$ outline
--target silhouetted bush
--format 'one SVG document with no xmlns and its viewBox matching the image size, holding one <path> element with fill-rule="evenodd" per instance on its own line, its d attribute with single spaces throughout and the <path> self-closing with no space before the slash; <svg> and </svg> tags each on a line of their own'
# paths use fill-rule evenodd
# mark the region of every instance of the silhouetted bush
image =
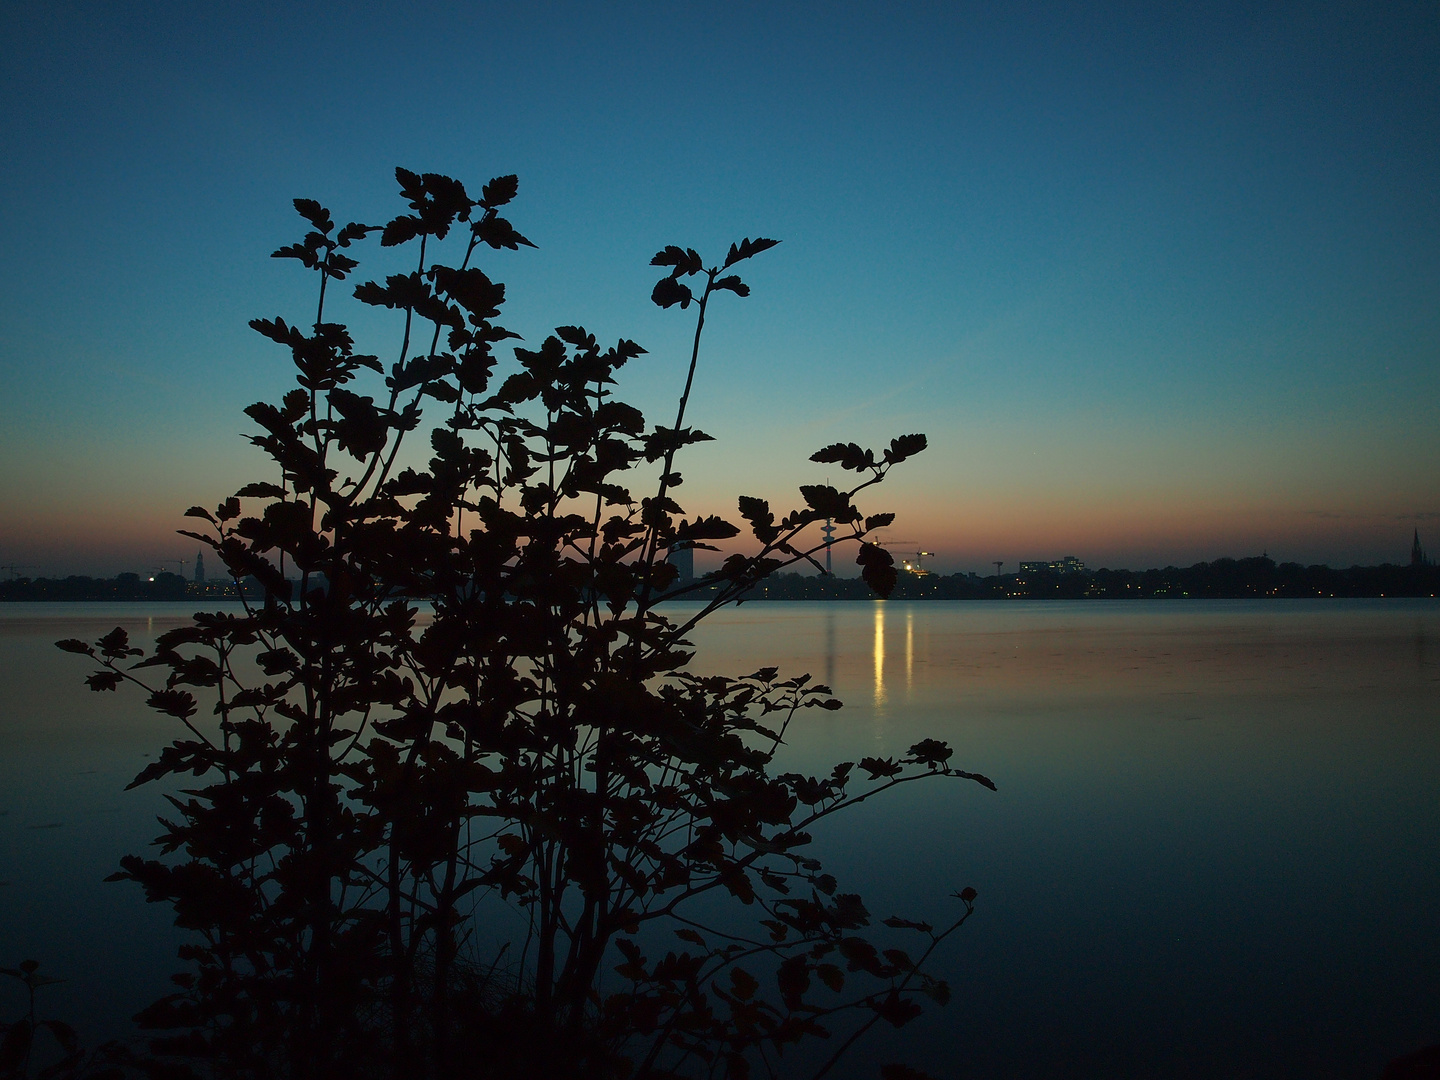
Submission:
<svg viewBox="0 0 1440 1080">
<path fill-rule="evenodd" d="M 499 212 L 517 194 L 515 176 L 493 179 L 476 199 L 447 176 L 396 171 L 409 210 L 382 227 L 336 223 L 318 202 L 295 201 L 310 231 L 277 253 L 317 274 L 319 303 L 308 331 L 277 317 L 251 324 L 292 354 L 298 384 L 279 401 L 246 409 L 277 472 L 194 516 L 209 528 L 196 533 L 237 579 L 254 578 L 265 596 L 162 635 L 147 658 L 118 629 L 94 643 L 59 643 L 100 662 L 88 684 L 100 692 L 130 681 L 187 731 L 134 781 L 179 780 L 156 860 L 127 855 L 122 870 L 192 933 L 176 991 L 139 1016 L 155 1036 L 146 1068 L 175 1076 L 746 1076 L 801 1040 L 845 1030 L 829 1062 L 878 1020 L 899 1026 L 951 992 L 920 965 L 973 908 L 970 888 L 948 927 L 888 918 L 888 932 L 912 937 L 919 951 L 878 947 L 868 911 L 805 853 L 815 825 L 872 794 L 928 777 L 990 780 L 949 767 L 950 748 L 925 739 L 900 760 L 867 758 L 818 777 L 770 772 L 788 725 L 801 709 L 839 709 L 828 688 L 766 667 L 740 678 L 692 675 L 689 631 L 779 569 L 816 559 L 816 522 L 834 520 L 877 593 L 896 584 L 891 556 L 865 538 L 893 515 L 863 516 L 851 500 L 926 445 L 923 435 L 903 435 L 879 453 L 839 443 L 813 456 L 855 474 L 851 487 L 802 486 L 803 505 L 778 517 L 762 499 L 738 500 L 756 549 L 693 583 L 678 583 L 667 553 L 737 536 L 737 527 L 715 516 L 686 519 L 675 499 L 680 451 L 709 437 L 684 424 L 706 313 L 718 293 L 749 294 L 735 268 L 776 243 L 746 238 L 708 269 L 693 249 L 665 247 L 654 302 L 696 312 L 694 343 L 674 425 L 653 426 L 614 393 L 618 372 L 644 350 L 624 338 L 608 348 L 571 325 L 501 363 L 503 287 L 475 264 L 477 255 L 532 246 Z M 400 342 L 393 363 L 358 351 L 347 326 L 328 320 L 334 287 L 356 271 L 355 245 L 377 231 L 383 248 L 409 246 L 415 269 L 358 285 L 355 299 L 396 313 Z M 399 455 L 427 409 L 437 413 L 426 464 Z M 671 619 L 656 604 L 689 595 L 701 605 Z M 453 266 L 435 258 L 447 237 L 464 250 Z M 734 908 L 714 925 L 709 897 L 731 897 Z M 648 476 L 654 493 L 637 500 L 628 484 Z M 357 378 L 370 371 L 384 383 L 367 395 Z"/>
</svg>

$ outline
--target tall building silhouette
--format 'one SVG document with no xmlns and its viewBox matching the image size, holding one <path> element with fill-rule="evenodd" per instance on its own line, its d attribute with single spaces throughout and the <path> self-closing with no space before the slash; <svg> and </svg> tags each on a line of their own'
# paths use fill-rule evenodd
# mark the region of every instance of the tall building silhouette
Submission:
<svg viewBox="0 0 1440 1080">
<path fill-rule="evenodd" d="M 1418 535 L 1418 528 L 1415 528 L 1412 546 L 1410 565 L 1414 567 L 1424 567 L 1432 564 L 1421 544 Z"/>
<path fill-rule="evenodd" d="M 671 548 L 666 557 L 666 561 L 675 566 L 678 572 L 677 584 L 687 584 L 694 580 L 694 548 L 675 549 Z"/>
<path fill-rule="evenodd" d="M 197 552 L 197 556 L 195 561 L 193 578 L 194 582 L 203 584 L 205 581 L 203 551 Z"/>
</svg>

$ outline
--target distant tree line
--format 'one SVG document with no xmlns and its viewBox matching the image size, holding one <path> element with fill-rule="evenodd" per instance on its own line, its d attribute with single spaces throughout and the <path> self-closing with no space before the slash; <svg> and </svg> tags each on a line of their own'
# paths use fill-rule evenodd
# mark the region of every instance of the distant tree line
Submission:
<svg viewBox="0 0 1440 1080">
<path fill-rule="evenodd" d="M 1406 597 L 1435 596 L 1440 589 L 1440 574 L 1434 566 L 1384 565 L 1338 569 L 1322 565 L 1305 566 L 1292 562 L 1278 564 L 1264 556 L 1237 560 L 1228 557 L 1183 568 L 1170 567 L 1139 572 L 1103 569 L 1079 576 L 1089 579 L 1079 594 L 1104 597 L 1282 598 L 1321 597 Z M 1023 586 L 1028 596 L 1069 595 L 1076 585 L 1056 575 L 1043 575 Z"/>
<path fill-rule="evenodd" d="M 901 574 L 890 598 L 902 600 L 1197 598 L 1402 597 L 1436 596 L 1440 591 L 1440 571 L 1433 565 L 1392 565 L 1336 569 L 1321 565 L 1303 566 L 1294 562 L 1280 563 L 1263 556 L 1243 559 L 1223 558 L 1182 568 L 1170 567 L 1140 571 L 1105 569 L 1066 573 L 1050 572 L 981 576 L 970 574 Z M 772 577 L 757 587 L 747 599 L 784 600 L 871 599 L 861 580 L 783 573 Z"/>
<path fill-rule="evenodd" d="M 1322 565 L 1303 566 L 1293 562 L 1279 563 L 1264 556 L 1243 559 L 1223 558 L 1182 568 L 1170 567 L 1140 571 L 1103 569 L 1068 573 L 1052 572 L 981 576 L 970 574 L 900 574 L 891 598 L 901 600 L 1188 598 L 1425 597 L 1440 595 L 1440 569 L 1433 565 L 1393 565 L 1337 569 Z M 148 579 L 130 573 L 107 579 L 73 576 L 61 579 L 23 578 L 0 583 L 0 601 L 64 601 L 221 599 L 238 597 L 234 583 L 195 583 L 168 572 Z M 750 592 L 748 600 L 872 600 L 875 594 L 863 579 L 794 574 L 774 574 Z M 263 590 L 257 581 L 248 578 L 242 585 L 246 596 L 262 596 Z M 685 598 L 704 598 L 708 588 L 702 583 Z M 721 579 L 710 590 L 721 588 Z"/>
<path fill-rule="evenodd" d="M 188 599 L 239 599 L 242 588 L 245 596 L 262 596 L 264 591 L 256 581 L 248 580 L 238 586 L 233 582 L 194 582 L 174 573 L 162 572 L 152 576 L 124 572 L 113 578 L 98 578 L 74 575 L 63 578 L 18 578 L 0 583 L 0 601 L 178 601 Z"/>
</svg>

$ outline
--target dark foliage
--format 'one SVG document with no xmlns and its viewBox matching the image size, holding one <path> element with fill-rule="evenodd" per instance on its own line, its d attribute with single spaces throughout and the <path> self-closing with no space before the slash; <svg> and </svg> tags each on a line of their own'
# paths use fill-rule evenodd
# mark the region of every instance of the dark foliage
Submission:
<svg viewBox="0 0 1440 1080">
<path fill-rule="evenodd" d="M 49 1051 L 60 1056 L 36 1074 L 42 1077 L 74 1073 L 84 1060 L 77 1036 L 70 1026 L 58 1020 L 40 1018 L 37 1011 L 36 992 L 43 987 L 61 981 L 41 973 L 38 961 L 26 959 L 15 968 L 0 968 L 0 974 L 22 984 L 26 991 L 27 1007 L 25 1013 L 13 1022 L 0 1022 L 0 1080 L 25 1078 L 31 1075 L 32 1064 Z M 49 1041 L 48 1047 L 41 1042 L 46 1037 Z"/>
<path fill-rule="evenodd" d="M 318 202 L 295 202 L 311 231 L 275 254 L 318 274 L 319 304 L 309 330 L 272 318 L 251 325 L 292 354 L 298 385 L 278 402 L 251 405 L 252 441 L 276 463 L 277 475 L 188 515 L 232 576 L 257 582 L 264 597 L 161 635 L 154 655 L 138 658 L 123 632 L 59 646 L 96 659 L 95 691 L 133 682 L 184 731 L 133 783 L 172 782 L 157 858 L 125 857 L 121 870 L 193 934 L 173 993 L 141 1013 L 153 1056 L 133 1066 L 168 1077 L 732 1076 L 769 1073 L 797 1041 L 845 1031 L 827 1065 L 875 1022 L 901 1026 L 951 990 L 922 970 L 925 959 L 972 911 L 974 890 L 957 893 L 956 918 L 944 926 L 892 918 L 882 927 L 805 852 L 814 828 L 835 813 L 897 785 L 941 777 L 991 782 L 949 766 L 950 748 L 927 739 L 901 758 L 840 765 L 823 778 L 770 771 L 789 724 L 801 710 L 839 708 L 827 687 L 767 667 L 738 679 L 689 673 L 691 629 L 781 568 L 815 561 L 818 521 L 834 519 L 877 592 L 894 585 L 894 566 L 852 500 L 925 442 L 906 435 L 878 455 L 860 451 L 851 488 L 802 488 L 803 505 L 779 516 L 757 498 L 739 503 L 755 546 L 697 583 L 679 584 L 667 553 L 740 534 L 719 517 L 687 518 L 675 499 L 677 454 L 709 436 L 684 424 L 706 311 L 717 292 L 749 293 L 733 268 L 776 243 L 745 239 L 712 269 L 692 249 L 664 248 L 656 303 L 697 309 L 694 343 L 674 424 L 654 427 L 614 393 L 618 371 L 644 351 L 624 338 L 607 347 L 574 325 L 502 361 L 504 287 L 472 264 L 477 253 L 530 245 L 499 212 L 517 193 L 515 177 L 494 179 L 476 200 L 451 178 L 397 171 L 408 212 L 380 227 L 336 222 Z M 346 326 L 328 320 L 327 287 L 357 271 L 353 245 L 375 231 L 384 247 L 412 245 L 414 270 L 354 286 L 357 300 L 396 312 L 401 344 L 389 364 L 358 351 Z M 429 432 L 429 461 L 399 455 L 427 405 L 442 418 Z M 703 602 L 680 619 L 667 618 L 655 605 L 685 595 Z M 435 261 L 439 242 L 452 233 L 464 254 L 455 266 Z M 728 898 L 735 910 L 713 925 L 710 898 Z M 632 495 L 635 475 L 654 478 L 652 495 Z M 883 947 L 877 935 L 908 936 L 912 948 Z"/>
</svg>

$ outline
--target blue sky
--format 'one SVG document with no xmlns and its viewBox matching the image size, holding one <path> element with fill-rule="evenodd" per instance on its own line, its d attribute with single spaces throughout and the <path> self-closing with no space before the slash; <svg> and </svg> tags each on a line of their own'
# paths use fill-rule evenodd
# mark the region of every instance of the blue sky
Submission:
<svg viewBox="0 0 1440 1080">
<path fill-rule="evenodd" d="M 1092 565 L 1142 566 L 1255 553 L 1336 564 L 1403 559 L 1412 527 L 1440 536 L 1440 9 L 1432 4 L 820 4 L 118 5 L 55 3 L 0 11 L 0 226 L 6 239 L 0 264 L 0 558 L 49 573 L 136 570 L 193 552 L 172 534 L 186 505 L 215 501 L 257 474 L 240 409 L 284 388 L 288 360 L 245 326 L 255 316 L 304 317 L 310 282 L 267 254 L 298 234 L 290 198 L 318 197 L 342 219 L 383 220 L 397 212 L 393 167 L 446 172 L 475 185 L 504 172 L 522 177 L 513 221 L 539 245 L 486 267 L 510 287 L 506 323 L 533 343 L 564 322 L 647 346 L 627 389 L 655 420 L 667 420 L 680 386 L 689 318 L 651 306 L 649 255 L 668 242 L 715 254 L 744 234 L 782 238 L 748 273 L 755 295 L 715 310 L 697 385 L 695 422 L 716 436 L 684 466 L 687 510 L 730 512 L 740 492 L 779 499 L 818 476 L 807 455 L 823 443 L 925 431 L 932 446 L 872 501 L 954 570 L 1074 553 Z M 358 324 L 383 354 L 395 328 L 362 318 Z M 361 273 L 388 265 L 377 246 Z"/>
</svg>

